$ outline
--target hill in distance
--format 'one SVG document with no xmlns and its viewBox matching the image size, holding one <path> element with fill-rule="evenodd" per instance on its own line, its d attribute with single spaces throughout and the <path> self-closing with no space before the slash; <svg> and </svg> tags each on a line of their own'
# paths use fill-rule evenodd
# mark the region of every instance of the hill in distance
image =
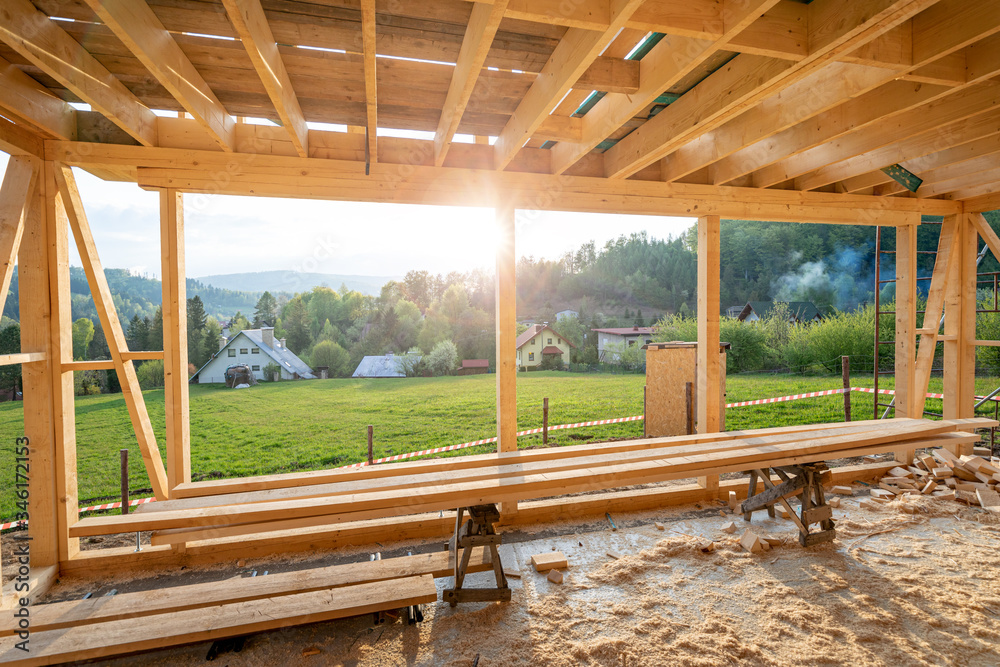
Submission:
<svg viewBox="0 0 1000 667">
<path fill-rule="evenodd" d="M 317 286 L 326 286 L 338 291 L 343 284 L 349 289 L 368 295 L 378 296 L 383 285 L 392 280 L 400 280 L 400 277 L 386 276 L 368 276 L 297 272 L 276 270 L 259 272 L 210 275 L 196 278 L 199 282 L 222 289 L 257 292 L 269 291 L 273 294 L 284 292 L 291 294 L 308 291 Z"/>
</svg>

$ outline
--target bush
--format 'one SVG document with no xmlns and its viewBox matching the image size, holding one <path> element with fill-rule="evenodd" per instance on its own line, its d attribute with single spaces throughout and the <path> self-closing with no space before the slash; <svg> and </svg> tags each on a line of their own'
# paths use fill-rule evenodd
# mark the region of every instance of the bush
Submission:
<svg viewBox="0 0 1000 667">
<path fill-rule="evenodd" d="M 458 365 L 458 353 L 457 348 L 453 342 L 449 340 L 445 340 L 437 343 L 423 361 L 428 369 L 435 375 L 449 375 Z"/>
<path fill-rule="evenodd" d="M 270 382 L 280 379 L 280 367 L 273 361 L 263 367 L 262 370 L 264 380 Z"/>
<path fill-rule="evenodd" d="M 747 323 L 728 317 L 722 319 L 720 323 L 720 341 L 731 343 L 731 348 L 727 353 L 726 372 L 744 372 L 765 369 L 776 355 L 772 349 L 767 345 L 767 336 L 764 329 L 755 323 Z"/>
<path fill-rule="evenodd" d="M 143 363 L 136 371 L 139 384 L 142 389 L 149 389 L 164 386 L 164 366 L 162 360 L 150 360 Z"/>
<path fill-rule="evenodd" d="M 561 371 L 566 368 L 561 356 L 553 355 L 543 355 L 543 359 L 539 365 L 539 370 L 550 370 Z"/>
<path fill-rule="evenodd" d="M 324 366 L 328 367 L 330 377 L 341 377 L 347 374 L 350 369 L 350 355 L 344 348 L 337 343 L 329 340 L 323 340 L 316 344 L 312 351 L 312 367 L 316 368 Z"/>
</svg>

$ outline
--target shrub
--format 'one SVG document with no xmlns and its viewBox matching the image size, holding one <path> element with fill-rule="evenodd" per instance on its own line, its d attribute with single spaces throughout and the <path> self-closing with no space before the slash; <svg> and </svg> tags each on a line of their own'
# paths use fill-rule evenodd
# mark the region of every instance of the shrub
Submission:
<svg viewBox="0 0 1000 667">
<path fill-rule="evenodd" d="M 350 355 L 344 348 L 337 343 L 329 340 L 323 340 L 316 344 L 312 351 L 312 367 L 316 368 L 324 366 L 328 367 L 330 377 L 341 377 L 347 374 L 350 369 Z"/>
<path fill-rule="evenodd" d="M 274 381 L 280 378 L 280 367 L 273 361 L 263 367 L 262 370 L 264 380 L 269 382 Z"/>
<path fill-rule="evenodd" d="M 143 363 L 136 371 L 139 384 L 142 389 L 149 389 L 164 386 L 164 366 L 162 360 L 150 360 Z"/>
<path fill-rule="evenodd" d="M 437 343 L 423 361 L 428 369 L 435 375 L 449 375 L 458 365 L 458 353 L 457 348 L 453 342 L 449 340 L 444 340 Z"/>
</svg>

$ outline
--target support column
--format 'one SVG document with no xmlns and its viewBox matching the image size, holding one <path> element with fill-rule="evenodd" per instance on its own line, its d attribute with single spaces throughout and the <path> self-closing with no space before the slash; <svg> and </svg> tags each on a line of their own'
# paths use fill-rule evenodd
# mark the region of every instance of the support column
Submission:
<svg viewBox="0 0 1000 667">
<path fill-rule="evenodd" d="M 161 259 L 163 332 L 167 467 L 168 485 L 170 489 L 191 481 L 187 326 L 183 194 L 175 190 L 160 190 Z"/>
<path fill-rule="evenodd" d="M 946 419 L 972 417 L 974 413 L 975 371 L 976 281 L 976 259 L 978 243 L 978 235 L 968 214 L 962 214 L 956 235 L 954 279 L 947 282 L 945 302 L 944 369 L 944 397 L 943 414 Z"/>
<path fill-rule="evenodd" d="M 517 450 L 516 358 L 515 225 L 515 210 L 512 204 L 501 204 L 496 210 L 497 239 L 496 254 L 496 374 L 497 432 L 499 452 L 512 452 Z M 509 516 L 517 511 L 517 502 L 502 503 L 502 515 Z"/>
<path fill-rule="evenodd" d="M 916 322 L 917 232 L 919 221 L 919 213 L 915 224 L 901 225 L 896 228 L 895 333 L 895 417 L 911 417 L 914 413 Z M 896 451 L 895 457 L 898 462 L 911 463 L 915 450 Z"/>
<path fill-rule="evenodd" d="M 54 453 L 59 561 L 67 561 L 79 553 L 79 538 L 69 538 L 68 530 L 79 518 L 74 385 L 73 371 L 63 369 L 62 364 L 73 360 L 72 321 L 69 264 L 69 224 L 64 204 L 56 183 L 53 163 L 49 160 L 44 166 L 43 190 L 48 251 L 49 289 L 51 309 L 50 334 L 50 368 L 52 383 Z"/>
<path fill-rule="evenodd" d="M 697 237 L 698 267 L 697 302 L 698 324 L 698 341 L 696 366 L 697 408 L 697 433 L 718 432 L 720 428 L 721 392 L 721 373 L 719 347 L 720 337 L 720 273 L 719 266 L 720 244 L 720 216 L 703 216 L 698 219 Z M 718 474 L 699 478 L 699 484 L 713 493 L 718 490 Z"/>
<path fill-rule="evenodd" d="M 22 365 L 23 387 L 24 435 L 29 438 L 29 467 L 28 504 L 31 568 L 57 565 L 59 557 L 59 524 L 57 516 L 56 459 L 54 442 L 53 379 L 60 360 L 51 353 L 51 327 L 50 274 L 45 221 L 46 205 L 43 187 L 36 186 L 30 199 L 18 256 L 20 318 L 21 322 L 21 352 L 40 352 L 46 355 L 46 361 Z M 39 175 L 42 181 L 41 163 L 38 163 Z"/>
</svg>

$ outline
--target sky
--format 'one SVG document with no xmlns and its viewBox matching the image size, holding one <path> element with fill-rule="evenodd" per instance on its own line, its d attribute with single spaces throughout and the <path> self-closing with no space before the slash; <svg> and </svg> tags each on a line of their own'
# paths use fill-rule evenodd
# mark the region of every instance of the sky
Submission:
<svg viewBox="0 0 1000 667">
<path fill-rule="evenodd" d="M 493 267 L 494 213 L 492 209 L 342 202 L 186 194 L 184 205 L 186 233 L 186 270 L 188 277 L 271 270 L 315 272 L 348 275 L 401 276 L 411 270 L 426 270 L 434 274 Z M 106 182 L 78 169 L 74 169 L 88 219 L 104 267 L 124 268 L 158 279 L 160 272 L 158 195 L 130 183 Z M 653 238 L 676 237 L 693 224 L 694 218 L 518 211 L 516 255 L 555 259 L 593 239 L 600 248 L 607 240 L 645 230 Z M 0 152 L 0 169 L 5 169 L 9 156 Z M 81 265 L 74 248 L 70 263 Z"/>
</svg>

